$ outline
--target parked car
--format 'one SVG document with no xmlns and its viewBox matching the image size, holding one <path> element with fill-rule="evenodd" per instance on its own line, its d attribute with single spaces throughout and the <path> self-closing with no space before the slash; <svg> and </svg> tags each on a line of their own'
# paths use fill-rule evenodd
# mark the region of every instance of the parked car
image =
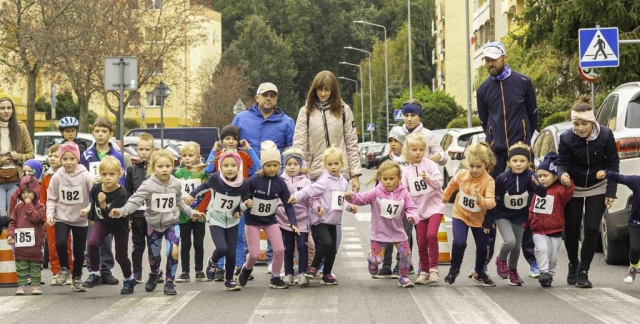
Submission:
<svg viewBox="0 0 640 324">
<path fill-rule="evenodd" d="M 180 151 L 182 146 L 185 142 L 177 140 L 169 139 L 164 139 L 164 141 L 162 144 L 162 140 L 154 137 L 154 148 L 160 148 L 164 143 L 164 149 L 166 149 L 172 153 L 174 157 L 174 162 L 175 166 L 180 166 Z M 136 149 L 137 149 L 138 136 L 124 136 L 124 143 L 125 151 L 130 152 L 134 158 L 138 156 Z M 207 157 L 201 158 L 201 162 L 204 163 L 204 159 Z"/>
<path fill-rule="evenodd" d="M 64 140 L 60 132 L 36 132 L 34 135 L 34 148 L 35 158 L 44 164 L 47 164 L 48 149 L 53 145 L 62 143 Z M 77 136 L 80 151 L 83 152 L 94 143 L 94 137 L 89 133 L 78 133 Z M 120 148 L 115 138 L 111 138 L 109 141 L 118 152 Z M 125 163 L 129 159 L 128 154 L 125 154 Z"/>
<path fill-rule="evenodd" d="M 453 128 L 449 129 L 441 129 L 431 130 L 431 131 L 439 142 L 440 142 L 446 133 L 451 130 L 455 129 L 457 128 Z"/>
<path fill-rule="evenodd" d="M 373 167 L 377 167 L 379 163 L 379 159 L 383 156 L 382 155 L 384 148 L 387 144 L 379 143 L 375 144 L 373 144 L 369 146 L 366 154 L 366 160 L 365 167 L 368 169 Z"/>
<path fill-rule="evenodd" d="M 173 139 L 181 141 L 196 141 L 200 146 L 202 156 L 206 157 L 208 156 L 216 141 L 219 141 L 219 129 L 216 127 L 178 127 L 174 128 L 164 128 L 164 139 Z M 127 132 L 124 136 L 138 136 L 142 133 L 150 133 L 156 140 L 161 138 L 161 128 L 139 128 L 137 129 L 133 129 Z"/>
<path fill-rule="evenodd" d="M 457 170 L 464 155 L 464 148 L 466 147 L 467 143 L 472 136 L 483 132 L 482 128 L 478 126 L 478 127 L 465 128 L 461 129 L 450 129 L 443 137 L 440 144 L 446 154 L 448 154 L 450 158 L 446 165 L 442 166 L 438 166 L 443 178 L 443 186 L 446 187 L 446 186 Z"/>
<path fill-rule="evenodd" d="M 568 121 L 547 126 L 547 127 L 543 129 L 539 136 L 536 137 L 535 141 L 531 142 L 533 143 L 534 163 L 536 167 L 540 164 L 545 155 L 546 155 L 550 152 L 557 152 L 559 141 L 560 135 L 565 131 L 572 128 L 572 123 Z"/>
<path fill-rule="evenodd" d="M 361 167 L 365 167 L 366 165 L 366 155 L 368 151 L 368 147 L 373 144 L 380 144 L 376 142 L 363 142 L 358 144 L 359 154 L 360 161 Z"/>
</svg>

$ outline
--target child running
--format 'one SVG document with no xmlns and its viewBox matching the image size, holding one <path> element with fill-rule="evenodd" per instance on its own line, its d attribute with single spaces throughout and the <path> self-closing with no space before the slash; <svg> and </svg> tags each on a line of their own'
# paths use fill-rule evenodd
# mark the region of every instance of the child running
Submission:
<svg viewBox="0 0 640 324">
<path fill-rule="evenodd" d="M 282 200 L 278 203 L 277 216 L 284 243 L 285 250 L 284 261 L 285 275 L 284 280 L 287 285 L 291 286 L 295 284 L 294 271 L 294 254 L 297 245 L 299 268 L 299 273 L 303 273 L 307 271 L 308 265 L 308 242 L 310 223 L 310 216 L 309 207 L 317 208 L 318 204 L 318 197 L 313 197 L 303 200 L 294 205 L 298 229 L 300 233 L 298 235 L 287 225 L 288 221 Z M 299 151 L 292 149 L 283 152 L 283 159 L 285 166 L 284 172 L 281 176 L 285 181 L 290 193 L 293 194 L 305 187 L 311 185 L 311 181 L 307 175 L 308 170 L 303 167 L 303 156 Z M 309 278 L 301 275 L 297 282 L 302 286 L 310 286 Z"/>
<path fill-rule="evenodd" d="M 422 133 L 412 133 L 407 137 L 405 147 L 403 151 L 406 160 L 410 162 L 403 175 L 402 182 L 409 192 L 417 207 L 420 221 L 417 225 L 417 233 L 418 249 L 421 272 L 416 280 L 416 284 L 423 284 L 436 283 L 440 281 L 438 266 L 439 253 L 438 232 L 445 209 L 442 199 L 443 195 L 442 185 L 444 180 L 435 162 L 425 157 L 427 146 L 426 139 Z"/>
<path fill-rule="evenodd" d="M 219 259 L 226 256 L 224 290 L 236 291 L 241 289 L 240 285 L 233 279 L 236 257 L 236 249 L 238 234 L 238 224 L 240 220 L 239 210 L 243 211 L 252 206 L 249 196 L 249 183 L 243 179 L 239 172 L 241 159 L 238 154 L 231 152 L 225 152 L 220 155 L 218 162 L 220 171 L 211 175 L 206 182 L 195 188 L 185 199 L 186 204 L 190 204 L 200 192 L 211 189 L 213 190 L 213 199 L 209 202 L 206 215 L 212 239 L 216 248 L 208 261 L 206 276 L 209 281 L 214 280 L 217 271 Z"/>
<path fill-rule="evenodd" d="M 539 197 L 545 198 L 546 194 L 545 186 L 539 182 L 535 173 L 530 168 L 532 159 L 530 147 L 522 142 L 518 142 L 510 147 L 508 153 L 508 169 L 496 177 L 495 182 L 496 206 L 494 212 L 496 225 L 503 239 L 503 243 L 496 259 L 497 276 L 502 279 L 507 279 L 510 286 L 522 286 L 524 283 L 517 271 L 517 264 L 519 259 L 524 228 L 523 224 L 527 223 L 530 197 L 534 193 Z"/>
<path fill-rule="evenodd" d="M 337 252 L 337 225 L 340 221 L 344 209 L 348 208 L 353 213 L 357 213 L 357 207 L 345 202 L 344 194 L 348 187 L 348 182 L 341 174 L 344 158 L 342 151 L 334 146 L 324 150 L 323 156 L 325 171 L 313 184 L 298 191 L 289 198 L 289 203 L 293 203 L 314 197 L 319 197 L 319 204 L 313 208 L 311 216 L 311 230 L 316 243 L 316 253 L 311 265 L 304 275 L 308 278 L 314 279 L 322 261 L 324 261 L 324 274 L 321 279 L 321 284 L 332 285 L 337 285 L 339 281 L 331 274 Z"/>
<path fill-rule="evenodd" d="M 92 187 L 90 197 L 92 202 L 89 212 L 89 219 L 94 226 L 89 239 L 88 252 L 92 270 L 88 279 L 82 285 L 90 289 L 103 283 L 99 272 L 100 254 L 99 250 L 103 240 L 112 233 L 115 243 L 115 258 L 122 270 L 124 278 L 121 294 L 132 294 L 137 283 L 132 274 L 131 262 L 128 256 L 129 232 L 129 218 L 112 218 L 108 216 L 112 209 L 124 206 L 127 200 L 127 192 L 119 183 L 122 172 L 119 160 L 111 156 L 104 156 L 98 166 L 98 170 L 101 181 Z"/>
<path fill-rule="evenodd" d="M 7 244 L 14 245 L 16 270 L 18 277 L 16 295 L 26 295 L 27 276 L 30 272 L 33 287 L 31 291 L 31 295 L 42 295 L 40 286 L 41 280 L 41 268 L 43 259 L 42 252 L 43 242 L 45 234 L 45 227 L 44 225 L 46 218 L 45 206 L 39 201 L 40 187 L 38 180 L 34 175 L 28 174 L 21 178 L 19 185 L 20 194 L 17 205 L 11 211 L 7 237 Z"/>
<path fill-rule="evenodd" d="M 453 177 L 444 191 L 443 203 L 447 202 L 456 189 L 460 189 L 454 201 L 452 227 L 453 238 L 451 267 L 448 274 L 443 281 L 448 284 L 453 284 L 458 276 L 467 244 L 468 230 L 472 232 L 476 247 L 475 270 L 484 269 L 488 246 L 488 235 L 490 228 L 494 223 L 493 219 L 485 219 L 486 210 L 490 209 L 495 207 L 495 183 L 489 172 L 495 166 L 495 158 L 488 144 L 481 142 L 470 146 L 465 153 L 467 160 L 462 162 L 467 169 L 461 171 Z M 491 280 L 484 270 L 473 273 L 472 280 L 484 286 L 494 287 L 496 283 Z"/>
<path fill-rule="evenodd" d="M 161 261 L 162 237 L 167 241 L 167 248 L 166 281 L 164 287 L 164 295 L 176 295 L 174 280 L 177 269 L 180 229 L 178 221 L 179 217 L 179 208 L 190 217 L 201 218 L 206 217 L 203 213 L 191 209 L 182 199 L 182 186 L 180 181 L 172 175 L 173 165 L 173 156 L 169 151 L 162 149 L 153 153 L 148 171 L 149 177 L 141 185 L 122 208 L 115 208 L 111 210 L 110 217 L 121 217 L 131 214 L 144 204 L 146 205 L 147 235 L 149 254 L 149 260 L 151 271 L 144 288 L 148 293 L 155 290 Z"/>
<path fill-rule="evenodd" d="M 573 198 L 574 188 L 573 182 L 570 182 L 569 186 L 563 186 L 558 182 L 557 167 L 557 154 L 554 152 L 549 152 L 540 164 L 537 172 L 540 183 L 546 187 L 546 197 L 541 197 L 534 194 L 529 211 L 529 226 L 532 230 L 535 247 L 535 252 L 536 260 L 540 274 L 538 281 L 542 287 L 550 287 L 553 280 L 557 263 L 557 254 L 562 243 L 562 238 L 565 222 L 564 212 L 566 204 Z"/>
<path fill-rule="evenodd" d="M 238 276 L 239 285 L 245 287 L 260 253 L 260 230 L 264 231 L 272 246 L 273 252 L 272 272 L 269 287 L 277 289 L 286 289 L 290 287 L 279 277 L 284 255 L 284 249 L 283 242 L 276 217 L 278 198 L 284 202 L 290 200 L 290 193 L 284 180 L 279 175 L 281 160 L 280 153 L 273 141 L 263 141 L 261 149 L 261 156 L 262 170 L 249 179 L 249 186 L 252 199 L 252 206 L 245 214 L 245 222 L 246 237 L 249 249 L 249 255 Z M 284 206 L 289 222 L 288 224 L 296 234 L 299 234 L 293 206 L 287 202 Z"/>
<path fill-rule="evenodd" d="M 385 161 L 378 169 L 377 174 L 372 182 L 379 181 L 378 186 L 364 193 L 345 192 L 345 199 L 355 205 L 371 205 L 371 231 L 370 235 L 371 245 L 371 250 L 368 260 L 368 269 L 372 276 L 378 273 L 378 266 L 382 263 L 386 245 L 390 243 L 395 245 L 400 255 L 400 277 L 397 285 L 404 288 L 415 286 L 408 276 L 411 260 L 411 252 L 408 242 L 408 237 L 405 231 L 402 218 L 406 216 L 411 224 L 419 223 L 418 211 L 407 189 L 400 185 L 402 177 L 402 172 L 398 164 L 392 161 Z"/>
</svg>

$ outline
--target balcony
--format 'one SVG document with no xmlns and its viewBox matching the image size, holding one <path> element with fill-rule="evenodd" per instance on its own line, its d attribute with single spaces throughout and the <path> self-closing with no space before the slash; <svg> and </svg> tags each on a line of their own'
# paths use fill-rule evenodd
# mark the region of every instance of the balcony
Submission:
<svg viewBox="0 0 640 324">
<path fill-rule="evenodd" d="M 473 13 L 473 29 L 474 33 L 476 31 L 483 25 L 488 21 L 492 20 L 491 19 L 490 1 L 487 1 Z"/>
</svg>

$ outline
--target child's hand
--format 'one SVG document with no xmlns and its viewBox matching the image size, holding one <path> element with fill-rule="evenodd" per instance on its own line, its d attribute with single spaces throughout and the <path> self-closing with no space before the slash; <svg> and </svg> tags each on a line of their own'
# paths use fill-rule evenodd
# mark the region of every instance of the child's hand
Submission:
<svg viewBox="0 0 640 324">
<path fill-rule="evenodd" d="M 432 155 L 428 158 L 431 160 L 435 162 L 439 162 L 441 159 L 441 157 L 439 153 L 437 153 Z"/>
<path fill-rule="evenodd" d="M 82 209 L 80 212 L 80 216 L 82 217 L 86 217 L 88 214 L 90 210 L 90 207 L 89 207 Z"/>
<path fill-rule="evenodd" d="M 192 213 L 192 217 L 198 220 L 200 220 L 205 219 L 206 215 L 203 213 L 197 210 L 194 210 Z"/>
<path fill-rule="evenodd" d="M 24 203 L 27 204 L 33 203 L 31 202 L 33 201 L 29 198 L 25 198 L 27 199 L 24 199 Z"/>
<path fill-rule="evenodd" d="M 246 139 L 244 139 L 239 142 L 239 144 L 238 149 L 246 151 L 250 149 L 250 146 L 247 140 L 246 142 Z"/>
<path fill-rule="evenodd" d="M 233 213 L 233 217 L 237 219 L 241 218 L 240 217 L 240 213 L 236 211 L 236 212 Z"/>
<path fill-rule="evenodd" d="M 318 209 L 317 213 L 318 217 L 320 217 L 324 216 L 324 208 L 322 206 L 318 206 L 317 211 Z"/>
<path fill-rule="evenodd" d="M 350 191 L 346 192 L 345 191 L 344 197 L 346 200 L 350 202 L 353 199 L 354 193 Z"/>
<path fill-rule="evenodd" d="M 287 224 L 287 226 L 291 227 L 291 228 L 295 233 L 296 235 L 300 235 L 299 229 L 298 229 L 296 225 Z"/>
<path fill-rule="evenodd" d="M 220 141 L 216 141 L 214 144 L 213 151 L 220 151 L 222 147 L 221 143 Z"/>
<path fill-rule="evenodd" d="M 93 226 L 95 225 L 95 221 L 90 221 L 90 225 Z"/>
<path fill-rule="evenodd" d="M 250 209 L 252 208 L 253 204 L 252 199 L 246 199 L 248 200 L 244 200 L 246 201 L 244 202 L 247 208 Z"/>
<path fill-rule="evenodd" d="M 291 196 L 288 201 L 288 204 L 296 204 L 297 202 L 296 198 L 293 196 Z"/>
<path fill-rule="evenodd" d="M 356 213 L 357 211 L 357 207 L 355 205 L 351 205 L 350 208 L 350 209 L 352 213 Z"/>
<path fill-rule="evenodd" d="M 195 199 L 193 196 L 189 195 L 187 195 L 184 199 L 185 204 L 190 205 L 192 204 Z"/>
<path fill-rule="evenodd" d="M 599 179 L 600 180 L 605 178 L 606 176 L 606 172 L 601 170 L 602 171 L 598 171 L 596 175 L 597 179 Z"/>
<path fill-rule="evenodd" d="M 8 236 L 7 239 L 7 244 L 12 245 L 14 244 L 14 238 L 12 236 Z"/>
<path fill-rule="evenodd" d="M 47 225 L 52 226 L 56 225 L 55 224 L 55 219 L 52 217 L 49 218 L 48 216 L 46 223 L 47 221 Z"/>
<path fill-rule="evenodd" d="M 415 225 L 415 221 L 414 218 L 408 218 L 408 221 L 411 223 L 409 224 Z"/>
<path fill-rule="evenodd" d="M 420 178 L 421 176 L 423 180 L 427 180 L 428 178 L 428 177 L 425 171 L 422 171 L 420 174 Z"/>
<path fill-rule="evenodd" d="M 472 190 L 474 194 L 476 199 L 476 203 L 479 203 L 483 198 L 482 196 L 476 188 L 473 188 Z"/>
<path fill-rule="evenodd" d="M 98 196 L 98 200 L 101 205 L 104 202 L 106 202 L 106 194 L 104 192 L 100 192 Z"/>
<path fill-rule="evenodd" d="M 539 184 L 539 183 L 536 178 L 536 177 L 532 175 L 531 178 L 532 181 L 535 186 L 538 186 Z"/>
<path fill-rule="evenodd" d="M 569 174 L 568 173 L 564 173 L 561 177 L 561 184 L 566 187 L 570 187 L 571 183 Z"/>
<path fill-rule="evenodd" d="M 121 212 L 119 208 L 115 208 L 113 209 L 112 209 L 109 215 L 109 216 L 113 218 L 117 218 L 121 216 Z"/>
</svg>

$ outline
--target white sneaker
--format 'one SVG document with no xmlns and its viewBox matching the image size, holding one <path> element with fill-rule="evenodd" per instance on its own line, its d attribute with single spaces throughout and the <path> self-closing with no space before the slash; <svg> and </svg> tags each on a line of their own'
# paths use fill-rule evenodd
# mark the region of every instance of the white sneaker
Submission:
<svg viewBox="0 0 640 324">
<path fill-rule="evenodd" d="M 421 271 L 415 282 L 415 284 L 425 285 L 428 283 L 429 277 L 429 273 L 423 271 L 422 273 Z"/>
<path fill-rule="evenodd" d="M 440 281 L 438 269 L 434 268 L 433 268 L 429 270 L 428 283 L 437 283 Z"/>
<path fill-rule="evenodd" d="M 73 285 L 73 280 L 72 276 L 71 276 L 67 277 L 67 279 L 65 285 Z"/>
<path fill-rule="evenodd" d="M 268 274 L 271 274 L 272 272 L 272 264 L 269 264 L 268 267 Z"/>
<path fill-rule="evenodd" d="M 295 275 L 294 276 L 294 284 L 297 284 L 295 285 L 299 284 L 301 275 L 299 274 Z"/>
<path fill-rule="evenodd" d="M 61 286 L 57 283 L 57 279 L 58 275 L 57 274 L 53 276 L 51 281 L 50 286 Z"/>
<path fill-rule="evenodd" d="M 310 282 L 309 278 L 303 275 L 303 276 L 300 277 L 299 281 L 299 285 L 302 286 L 310 286 Z"/>
<path fill-rule="evenodd" d="M 290 274 L 288 275 L 286 275 L 283 280 L 288 286 L 293 286 L 294 284 L 294 276 Z"/>
</svg>

